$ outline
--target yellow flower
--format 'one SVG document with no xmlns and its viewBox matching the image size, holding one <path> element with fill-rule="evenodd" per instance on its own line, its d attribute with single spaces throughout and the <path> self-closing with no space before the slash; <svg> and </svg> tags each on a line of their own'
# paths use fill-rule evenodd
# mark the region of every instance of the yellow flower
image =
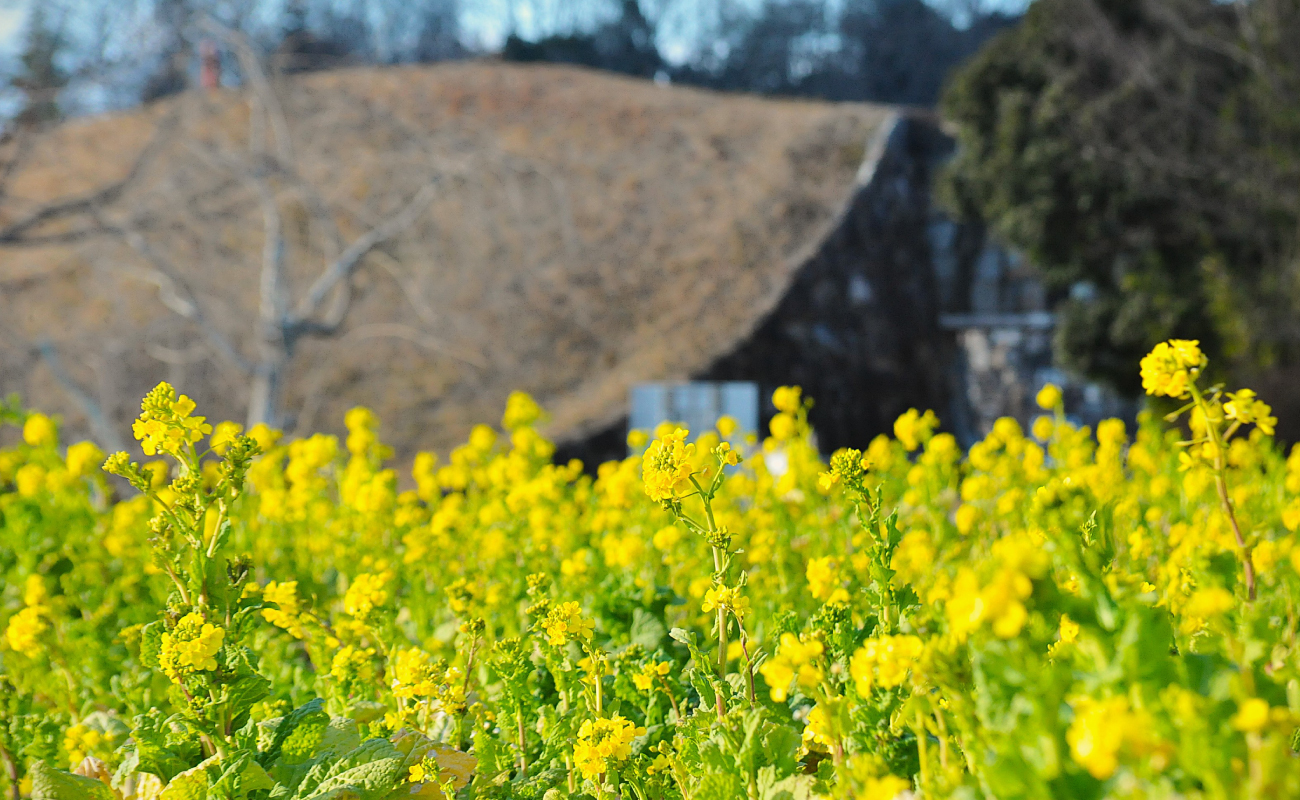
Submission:
<svg viewBox="0 0 1300 800">
<path fill-rule="evenodd" d="M 932 411 L 928 410 L 922 415 L 913 407 L 895 420 L 893 427 L 895 438 L 899 440 L 909 452 L 916 450 L 931 438 L 934 429 L 938 424 L 938 419 Z"/>
<path fill-rule="evenodd" d="M 1098 701 L 1085 698 L 1072 703 L 1075 716 L 1066 736 L 1074 760 L 1096 778 L 1102 780 L 1109 778 L 1118 769 L 1120 752 L 1131 754 L 1141 750 L 1145 740 L 1146 722 L 1143 716 L 1131 710 L 1126 699 L 1121 696 Z"/>
<path fill-rule="evenodd" d="M 428 653 L 418 648 L 406 648 L 398 651 L 392 663 L 391 671 L 392 677 L 391 686 L 394 696 L 399 699 L 432 698 L 439 690 L 439 686 L 446 676 L 445 665 L 436 663 Z"/>
<path fill-rule="evenodd" d="M 1046 441 L 1051 438 L 1053 432 L 1055 427 L 1055 422 L 1050 416 L 1039 416 L 1032 424 L 1031 431 L 1034 437 L 1040 441 Z"/>
<path fill-rule="evenodd" d="M 828 747 L 832 745 L 833 741 L 832 719 L 823 706 L 819 703 L 809 711 L 805 728 L 802 736 L 805 748 L 812 744 L 817 744 Z"/>
<path fill-rule="evenodd" d="M 685 439 L 688 433 L 685 429 L 677 428 L 673 432 L 655 440 L 646 451 L 642 459 L 645 492 L 653 501 L 666 502 L 677 500 L 690 489 L 690 479 L 693 471 L 689 462 L 695 451 L 695 445 L 686 443 Z"/>
<path fill-rule="evenodd" d="M 44 489 L 46 485 L 47 470 L 39 464 L 28 463 L 17 469 L 14 479 L 18 494 L 24 497 L 34 497 Z"/>
<path fill-rule="evenodd" d="M 364 649 L 351 645 L 346 645 L 337 652 L 331 662 L 330 673 L 333 678 L 342 683 L 358 682 L 366 683 L 374 679 L 375 673 L 373 660 L 376 653 L 373 647 Z"/>
<path fill-rule="evenodd" d="M 1249 389 L 1242 389 L 1237 392 L 1228 394 L 1228 401 L 1223 404 L 1223 408 L 1226 418 L 1244 424 L 1254 424 L 1263 433 L 1270 436 L 1274 434 L 1274 427 L 1277 421 L 1276 417 L 1271 416 L 1272 409 L 1269 405 L 1258 400 L 1254 391 Z"/>
<path fill-rule="evenodd" d="M 634 429 L 629 431 L 627 438 L 627 444 L 630 449 L 635 450 L 639 450 L 645 446 L 649 440 L 648 434 L 642 430 Z"/>
<path fill-rule="evenodd" d="M 1245 732 L 1258 732 L 1263 729 L 1269 720 L 1270 712 L 1270 707 L 1267 701 L 1259 698 L 1250 698 L 1239 704 L 1237 713 L 1231 718 L 1231 723 L 1235 729 Z"/>
<path fill-rule="evenodd" d="M 861 800 L 894 800 L 912 788 L 911 781 L 891 774 L 886 776 L 868 778 L 860 796 Z"/>
<path fill-rule="evenodd" d="M 788 440 L 794 437 L 797 431 L 797 425 L 794 417 L 787 413 L 777 413 L 771 420 L 769 424 L 770 431 L 773 438 L 779 441 L 783 441 Z"/>
<path fill-rule="evenodd" d="M 1198 589 L 1188 598 L 1182 609 L 1183 622 L 1180 627 L 1184 633 L 1192 633 L 1204 627 L 1208 619 L 1218 616 L 1232 609 L 1235 605 L 1235 599 L 1231 593 L 1219 587 L 1213 587 L 1205 589 Z"/>
<path fill-rule="evenodd" d="M 167 383 L 163 381 L 142 400 L 142 414 L 133 424 L 133 434 L 140 442 L 145 454 L 151 456 L 164 453 L 179 457 L 187 446 L 196 443 L 212 431 L 212 426 L 206 423 L 205 417 L 190 417 L 196 406 L 186 395 L 177 396 L 174 389 Z"/>
<path fill-rule="evenodd" d="M 739 587 L 728 587 L 723 585 L 711 588 L 706 593 L 702 605 L 702 610 L 706 613 L 710 613 L 717 609 L 721 609 L 725 612 L 732 613 L 742 621 L 749 608 L 749 600 L 741 595 Z"/>
<path fill-rule="evenodd" d="M 287 631 L 297 638 L 304 638 L 305 632 L 300 623 L 302 611 L 296 591 L 297 581 L 279 583 L 272 581 L 263 588 L 263 598 L 266 602 L 276 604 L 278 608 L 263 608 L 262 615 L 265 620 Z"/>
<path fill-rule="evenodd" d="M 104 454 L 97 445 L 89 441 L 84 441 L 72 445 L 68 448 L 65 461 L 68 470 L 71 475 L 78 477 L 92 474 L 105 458 Z"/>
<path fill-rule="evenodd" d="M 87 756 L 91 755 L 105 740 L 104 735 L 99 731 L 89 727 L 84 724 L 79 723 L 71 726 L 65 731 L 63 743 L 64 750 L 68 754 L 70 767 L 75 769 Z"/>
<path fill-rule="evenodd" d="M 586 778 L 594 779 L 631 757 L 631 744 L 634 738 L 647 734 L 645 728 L 636 726 L 628 720 L 617 714 L 607 719 L 586 720 L 580 728 L 574 750 L 574 763 Z"/>
<path fill-rule="evenodd" d="M 1076 642 L 1081 627 L 1066 614 L 1062 614 L 1060 621 L 1058 641 L 1049 645 L 1047 653 L 1049 659 L 1054 660 L 1059 656 L 1063 648 Z"/>
<path fill-rule="evenodd" d="M 633 683 L 639 691 L 651 691 L 657 680 L 670 672 L 671 666 L 669 662 L 652 662 L 646 664 L 639 673 L 633 674 Z"/>
<path fill-rule="evenodd" d="M 739 428 L 739 423 L 734 417 L 727 415 L 722 415 L 717 421 L 715 426 L 719 434 L 725 438 L 730 437 Z"/>
<path fill-rule="evenodd" d="M 32 413 L 26 419 L 22 428 L 22 437 L 27 444 L 34 447 L 53 445 L 57 443 L 57 426 L 51 418 L 41 413 Z"/>
<path fill-rule="evenodd" d="M 243 428 L 241 424 L 230 421 L 225 421 L 215 425 L 209 443 L 209 447 L 218 454 L 224 454 L 230 446 L 242 432 Z"/>
<path fill-rule="evenodd" d="M 924 644 L 918 637 L 909 635 L 896 635 L 869 639 L 854 654 L 850 661 L 850 674 L 853 678 L 860 696 L 866 697 L 876 685 L 886 689 L 901 685 L 924 651 Z"/>
<path fill-rule="evenodd" d="M 359 619 L 365 619 L 377 608 L 388 602 L 389 594 L 385 587 L 392 579 L 392 575 L 388 573 L 377 574 L 363 573 L 357 576 L 347 591 L 344 598 L 344 606 L 347 613 Z"/>
<path fill-rule="evenodd" d="M 6 642 L 9 648 L 30 658 L 37 658 L 42 652 L 41 639 L 50 628 L 48 617 L 49 609 L 42 605 L 26 606 L 10 618 L 5 633 Z"/>
<path fill-rule="evenodd" d="M 793 414 L 798 411 L 801 405 L 801 388 L 796 386 L 783 386 L 776 389 L 772 396 L 773 405 L 779 411 L 788 414 Z"/>
<path fill-rule="evenodd" d="M 1199 340 L 1170 340 L 1156 345 L 1150 353 L 1142 359 L 1140 366 L 1143 387 L 1147 394 L 1157 396 L 1162 395 L 1177 399 L 1186 398 L 1190 392 L 1190 387 L 1208 362 L 1199 348 Z"/>
<path fill-rule="evenodd" d="M 203 671 L 217 670 L 216 654 L 221 650 L 225 633 L 224 629 L 206 622 L 201 614 L 192 612 L 180 620 L 173 630 L 162 634 L 158 660 L 163 671 L 174 683 L 181 684 L 184 677 Z"/>
<path fill-rule="evenodd" d="M 583 617 L 580 604 L 576 602 L 565 602 L 551 609 L 542 623 L 551 645 L 562 646 L 571 640 L 591 638 L 594 628 L 594 622 Z"/>
<path fill-rule="evenodd" d="M 509 395 L 502 421 L 503 428 L 508 431 L 514 431 L 521 428 L 533 426 L 542 418 L 543 414 L 541 407 L 535 402 L 531 396 L 523 392 L 516 391 Z"/>
<path fill-rule="evenodd" d="M 1036 395 L 1036 403 L 1042 409 L 1050 411 L 1057 409 L 1063 401 L 1063 395 L 1061 389 L 1051 382 L 1045 384 Z"/>
<path fill-rule="evenodd" d="M 964 535 L 969 535 L 972 531 L 979 520 L 980 512 L 976 506 L 967 503 L 963 503 L 956 511 L 954 517 L 954 523 L 960 533 Z"/>
<path fill-rule="evenodd" d="M 774 701 L 783 702 L 787 699 L 790 683 L 797 679 L 801 688 L 811 689 L 821 680 L 822 674 L 817 662 L 824 651 L 824 645 L 817 639 L 802 640 L 789 632 L 782 634 L 776 654 L 760 666 L 760 672 L 769 686 L 771 696 Z"/>
<path fill-rule="evenodd" d="M 680 541 L 683 535 L 680 529 L 675 526 L 666 526 L 655 533 L 652 539 L 652 543 L 655 548 L 663 552 L 671 551 Z"/>
<path fill-rule="evenodd" d="M 1080 630 L 1079 624 L 1075 622 L 1066 614 L 1062 614 L 1060 622 L 1060 642 L 1068 644 L 1076 641 Z"/>
</svg>

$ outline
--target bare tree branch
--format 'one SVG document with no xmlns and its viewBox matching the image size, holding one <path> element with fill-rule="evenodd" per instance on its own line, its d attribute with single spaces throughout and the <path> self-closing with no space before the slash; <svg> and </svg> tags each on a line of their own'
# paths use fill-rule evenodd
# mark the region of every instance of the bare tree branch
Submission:
<svg viewBox="0 0 1300 800">
<path fill-rule="evenodd" d="M 208 14 L 204 14 L 200 23 L 201 27 L 224 42 L 234 51 L 254 97 L 267 115 L 275 142 L 277 158 L 285 165 L 294 165 L 293 148 L 286 116 L 259 58 L 247 36 L 240 32 L 229 28 Z"/>
<path fill-rule="evenodd" d="M 110 451 L 121 451 L 126 449 L 124 440 L 103 411 L 99 403 L 72 378 L 63 368 L 56 349 L 52 342 L 47 339 L 36 344 L 36 349 L 55 379 L 85 414 L 94 436 Z"/>
<path fill-rule="evenodd" d="M 441 354 L 480 369 L 484 369 L 488 366 L 480 354 L 456 353 L 438 339 L 411 326 L 398 323 L 373 323 L 360 326 L 348 332 L 344 339 L 398 338 L 415 344 L 423 349 Z"/>
<path fill-rule="evenodd" d="M 194 323 L 217 352 L 243 373 L 252 375 L 254 368 L 237 350 L 224 334 L 212 325 L 196 295 L 168 260 L 152 247 L 141 233 L 130 225 L 114 225 L 103 219 L 102 224 L 108 230 L 117 235 L 151 265 L 152 269 L 134 267 L 137 276 L 155 285 L 158 289 L 160 301 L 173 312 Z"/>
<path fill-rule="evenodd" d="M 319 310 L 322 303 L 333 289 L 353 274 L 363 259 L 372 249 L 399 234 L 416 221 L 436 196 L 437 187 L 434 182 L 423 187 L 402 209 L 357 239 L 334 261 L 325 269 L 311 286 L 287 322 L 289 328 L 297 328 L 304 325 Z"/>
<path fill-rule="evenodd" d="M 48 222 L 80 214 L 94 215 L 96 210 L 119 199 L 129 186 L 139 178 L 155 155 L 162 149 L 174 128 L 177 114 L 173 112 L 165 116 L 156 127 L 149 141 L 138 155 L 123 178 L 87 195 L 66 199 L 43 205 L 16 222 L 0 229 L 0 244 L 11 245 L 47 244 L 67 240 L 70 235 L 82 239 L 93 231 L 34 238 L 25 238 L 29 232 Z"/>
</svg>

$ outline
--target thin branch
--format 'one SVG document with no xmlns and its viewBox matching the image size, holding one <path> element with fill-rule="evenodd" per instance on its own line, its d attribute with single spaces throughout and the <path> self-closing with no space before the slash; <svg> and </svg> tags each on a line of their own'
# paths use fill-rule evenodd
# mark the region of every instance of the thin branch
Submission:
<svg viewBox="0 0 1300 800">
<path fill-rule="evenodd" d="M 46 339 L 36 344 L 36 349 L 55 379 L 84 413 L 94 436 L 110 451 L 121 451 L 126 449 L 124 441 L 119 433 L 104 413 L 98 402 L 93 399 L 63 368 L 53 343 Z"/>
<path fill-rule="evenodd" d="M 223 41 L 233 50 L 255 98 L 262 106 L 268 118 L 276 146 L 276 156 L 284 165 L 292 165 L 294 161 L 292 143 L 286 116 L 259 58 L 247 36 L 224 25 L 210 15 L 204 14 L 200 23 L 201 27 Z"/>
<path fill-rule="evenodd" d="M 254 368 L 235 348 L 225 335 L 211 324 L 196 295 L 168 260 L 155 250 L 138 230 L 128 225 L 114 225 L 103 220 L 104 227 L 117 235 L 150 264 L 152 268 L 134 267 L 133 271 L 140 277 L 158 288 L 160 301 L 173 312 L 194 323 L 217 352 L 243 373 L 251 375 Z"/>
<path fill-rule="evenodd" d="M 360 326 L 350 331 L 344 338 L 353 339 L 388 338 L 396 338 L 408 341 L 426 350 L 433 351 L 479 369 L 486 369 L 487 365 L 481 355 L 456 352 L 436 338 L 411 326 L 398 323 L 373 323 Z"/>
<path fill-rule="evenodd" d="M 79 214 L 95 214 L 97 209 L 116 201 L 143 172 L 152 159 L 162 148 L 175 125 L 176 115 L 173 111 L 160 121 L 150 140 L 141 151 L 124 177 L 117 181 L 86 195 L 45 204 L 22 219 L 0 229 L 0 244 L 19 245 L 46 244 L 66 240 L 67 235 L 42 237 L 38 239 L 24 238 L 29 231 L 51 221 Z M 83 231 L 76 234 L 76 238 L 83 238 L 89 234 Z"/>
<path fill-rule="evenodd" d="M 288 328 L 295 329 L 305 325 L 311 317 L 317 313 L 326 297 L 342 282 L 350 278 L 366 255 L 377 246 L 399 234 L 416 221 L 434 199 L 437 188 L 434 182 L 423 187 L 401 210 L 356 240 L 335 260 L 325 269 L 312 285 L 287 322 Z"/>
</svg>

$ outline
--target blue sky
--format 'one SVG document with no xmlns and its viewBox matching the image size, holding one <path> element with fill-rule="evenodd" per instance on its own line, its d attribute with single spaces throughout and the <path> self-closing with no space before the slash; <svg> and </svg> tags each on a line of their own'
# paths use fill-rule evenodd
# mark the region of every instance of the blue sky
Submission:
<svg viewBox="0 0 1300 800">
<path fill-rule="evenodd" d="M 462 24 L 471 38 L 490 45 L 498 42 L 504 38 L 508 6 L 516 0 L 461 0 Z M 0 0 L 0 52 L 14 53 L 17 48 L 28 9 L 34 5 L 49 0 Z M 985 8 L 1014 12 L 1022 11 L 1032 0 L 984 0 Z M 952 7 L 955 0 L 925 0 L 940 7 Z M 762 0 L 750 0 L 756 4 Z M 271 1 L 268 5 L 279 4 Z"/>
</svg>

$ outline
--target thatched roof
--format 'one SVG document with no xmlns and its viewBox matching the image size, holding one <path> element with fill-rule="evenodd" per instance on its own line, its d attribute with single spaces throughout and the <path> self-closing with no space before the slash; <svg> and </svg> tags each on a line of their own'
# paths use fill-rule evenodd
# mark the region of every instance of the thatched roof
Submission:
<svg viewBox="0 0 1300 800">
<path fill-rule="evenodd" d="M 551 434 L 563 440 L 603 427 L 624 414 L 629 384 L 696 374 L 749 333 L 785 292 L 797 269 L 850 199 L 870 135 L 889 115 L 883 107 L 760 99 L 669 87 L 575 69 L 460 62 L 432 67 L 351 70 L 297 77 L 281 88 L 299 176 L 272 174 L 287 237 L 290 282 L 299 295 L 329 254 L 332 224 L 345 244 L 373 226 L 433 178 L 440 183 L 439 197 L 411 228 L 370 255 L 353 282 L 353 305 L 338 338 L 306 340 L 295 355 L 285 404 L 301 430 L 339 428 L 346 407 L 373 406 L 404 453 L 452 446 L 477 422 L 495 422 L 510 390 L 527 389 L 552 412 Z M 0 246 L 0 391 L 20 391 L 31 405 L 60 410 L 71 425 L 85 429 L 85 409 L 68 390 L 77 383 L 123 431 L 139 396 L 159 379 L 170 379 L 218 418 L 243 419 L 248 383 L 176 309 L 175 292 L 123 238 L 90 230 L 105 223 L 134 231 L 203 301 L 209 322 L 245 353 L 253 348 L 263 231 L 256 191 L 245 175 L 249 135 L 277 123 L 231 92 L 186 95 L 134 113 L 75 121 L 39 143 L 12 180 L 0 211 L 1 229 L 53 198 L 90 194 L 125 176 L 163 121 L 176 120 L 122 193 L 101 198 L 100 209 L 25 229 L 22 235 L 70 235 L 51 245 Z M 47 339 L 64 375 L 33 347 Z"/>
</svg>

